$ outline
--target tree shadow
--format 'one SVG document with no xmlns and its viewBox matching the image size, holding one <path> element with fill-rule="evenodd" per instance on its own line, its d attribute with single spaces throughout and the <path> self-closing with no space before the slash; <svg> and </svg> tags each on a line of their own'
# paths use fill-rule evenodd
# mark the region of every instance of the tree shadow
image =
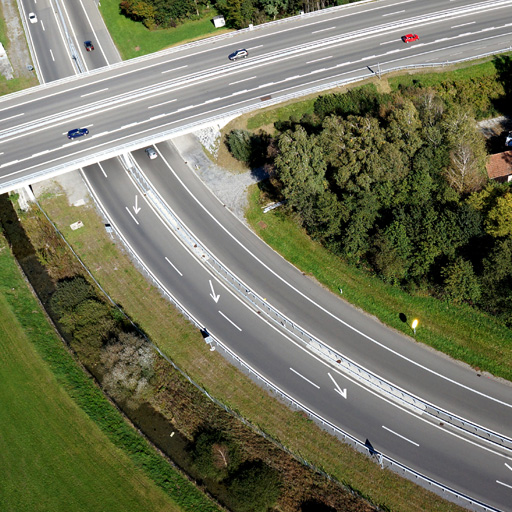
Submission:
<svg viewBox="0 0 512 512">
<path fill-rule="evenodd" d="M 497 72 L 497 80 L 504 86 L 504 96 L 493 101 L 494 106 L 498 111 L 509 114 L 512 113 L 512 108 L 510 104 L 510 99 L 512 99 L 512 57 L 505 55 L 494 56 L 493 63 Z"/>
</svg>

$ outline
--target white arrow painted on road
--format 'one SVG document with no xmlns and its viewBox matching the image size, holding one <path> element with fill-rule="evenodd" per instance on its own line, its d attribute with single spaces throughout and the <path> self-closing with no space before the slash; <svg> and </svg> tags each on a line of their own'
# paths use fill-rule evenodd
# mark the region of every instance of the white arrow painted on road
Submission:
<svg viewBox="0 0 512 512">
<path fill-rule="evenodd" d="M 209 280 L 210 285 L 212 292 L 210 295 L 215 302 L 216 303 L 217 303 L 220 297 L 220 294 L 218 295 L 215 294 L 212 282 Z"/>
<path fill-rule="evenodd" d="M 347 389 L 345 388 L 342 390 L 329 372 L 328 375 L 331 379 L 333 382 L 335 386 L 335 391 L 339 393 L 344 399 L 347 399 Z"/>
<path fill-rule="evenodd" d="M 135 198 L 135 206 L 133 207 L 135 214 L 138 214 L 139 210 L 140 212 L 141 207 L 138 207 L 138 195 L 136 195 Z"/>
</svg>

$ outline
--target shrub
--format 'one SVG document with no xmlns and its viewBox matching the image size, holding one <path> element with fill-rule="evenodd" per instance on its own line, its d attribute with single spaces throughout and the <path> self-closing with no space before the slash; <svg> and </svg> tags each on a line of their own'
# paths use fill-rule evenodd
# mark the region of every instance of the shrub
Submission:
<svg viewBox="0 0 512 512">
<path fill-rule="evenodd" d="M 251 133 L 245 130 L 235 129 L 230 132 L 227 137 L 227 145 L 231 153 L 236 159 L 245 163 L 249 164 L 251 160 L 251 154 L 252 152 L 251 147 L 252 137 Z"/>
<path fill-rule="evenodd" d="M 51 309 L 58 318 L 60 318 L 67 312 L 71 311 L 82 302 L 96 296 L 94 288 L 83 276 L 76 276 L 72 278 L 59 281 L 56 286 L 56 289 L 51 298 L 50 303 Z"/>
</svg>

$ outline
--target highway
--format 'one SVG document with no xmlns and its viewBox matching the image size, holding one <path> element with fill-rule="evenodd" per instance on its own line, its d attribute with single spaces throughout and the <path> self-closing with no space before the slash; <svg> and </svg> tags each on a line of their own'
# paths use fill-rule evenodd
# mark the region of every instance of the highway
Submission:
<svg viewBox="0 0 512 512">
<path fill-rule="evenodd" d="M 173 130 L 212 115 L 224 115 L 236 108 L 299 90 L 346 76 L 369 76 L 376 62 L 383 68 L 415 62 L 434 62 L 506 47 L 511 35 L 503 12 L 511 2 L 449 2 L 452 13 L 448 19 L 422 14 L 427 8 L 417 1 L 401 3 L 379 2 L 338 10 L 337 14 L 294 21 L 196 46 L 168 51 L 150 57 L 0 99 L 0 167 L 3 183 L 54 167 L 69 168 L 71 159 L 89 163 L 126 150 L 121 144 L 147 145 L 146 137 L 165 138 L 161 129 Z M 183 246 L 145 203 L 136 217 L 127 214 L 138 191 L 116 159 L 85 169 L 86 176 L 113 224 L 165 287 L 215 334 L 260 372 L 320 415 L 362 440 L 369 439 L 373 446 L 425 475 L 503 510 L 511 509 L 512 479 L 510 452 L 433 423 L 396 403 L 384 400 L 301 349 L 296 342 L 266 322 L 205 269 Z M 422 398 L 506 436 L 512 437 L 510 386 L 479 377 L 475 372 L 438 356 L 363 315 L 315 285 L 269 249 L 222 207 L 193 175 L 170 145 L 160 144 L 161 158 L 151 162 L 140 151 L 134 155 L 161 196 L 210 251 L 261 296 L 316 336 L 375 373 Z M 79 141 L 68 143 L 64 132 L 78 126 L 88 126 L 92 135 Z M 234 64 L 225 61 L 230 50 L 244 46 L 251 52 L 249 60 Z M 420 43 L 405 47 L 398 37 L 407 32 L 419 32 Z M 429 2 L 428 12 L 448 11 L 446 2 Z M 221 297 L 217 305 L 211 297 L 210 280 Z M 87 30 L 76 37 L 90 39 Z M 338 391 L 346 389 L 347 399 Z"/>
</svg>

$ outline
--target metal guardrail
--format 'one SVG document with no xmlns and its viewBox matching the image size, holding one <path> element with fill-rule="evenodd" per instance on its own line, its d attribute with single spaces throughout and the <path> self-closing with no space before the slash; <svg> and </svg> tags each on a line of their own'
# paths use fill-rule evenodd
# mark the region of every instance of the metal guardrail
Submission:
<svg viewBox="0 0 512 512">
<path fill-rule="evenodd" d="M 383 468 L 389 469 L 453 502 L 478 512 L 501 512 L 500 510 L 442 484 L 410 468 L 381 452 L 377 451 L 370 445 L 364 443 L 316 413 L 274 384 L 236 354 L 219 339 L 210 334 L 212 339 L 209 343 L 222 350 L 227 357 L 237 366 L 250 375 L 254 379 L 268 388 L 284 403 L 301 411 L 325 429 L 360 452 L 370 457 Z M 260 434 L 315 471 L 333 480 L 332 477 L 306 459 L 295 453 L 243 417 L 238 413 L 214 397 L 206 390 L 192 379 L 164 353 L 159 348 L 152 344 L 156 351 L 163 357 L 193 385 L 213 402 Z M 147 276 L 170 302 L 177 308 L 180 313 L 199 329 L 205 329 L 201 324 L 163 285 L 126 241 L 115 225 L 105 212 L 93 193 L 91 193 L 99 210 L 108 221 L 133 258 Z M 139 184 L 145 191 L 150 184 L 142 174 L 137 172 L 129 157 L 123 159 L 125 165 Z M 185 234 L 183 239 L 188 243 L 194 239 Z M 180 228 L 184 226 L 176 219 Z M 113 304 L 112 299 L 108 297 Z"/>
</svg>

